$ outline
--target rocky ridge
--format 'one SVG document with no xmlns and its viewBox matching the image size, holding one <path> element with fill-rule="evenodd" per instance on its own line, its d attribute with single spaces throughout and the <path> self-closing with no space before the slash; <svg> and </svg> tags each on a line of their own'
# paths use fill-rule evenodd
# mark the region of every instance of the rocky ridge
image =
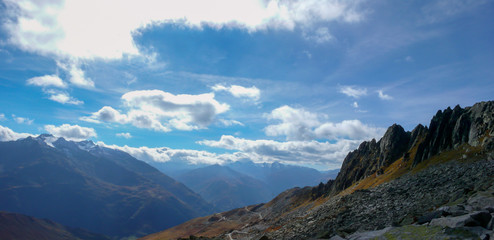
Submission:
<svg viewBox="0 0 494 240">
<path fill-rule="evenodd" d="M 374 140 L 363 142 L 358 149 L 349 153 L 343 162 L 340 172 L 334 182 L 330 181 L 326 187 L 334 194 L 335 194 L 349 187 L 353 184 L 375 173 L 382 174 L 383 170 L 397 160 L 401 158 L 405 161 L 412 161 L 414 166 L 442 152 L 457 148 L 464 144 L 468 145 L 475 148 L 481 148 L 485 153 L 494 150 L 494 101 L 477 103 L 471 107 L 462 108 L 457 105 L 454 109 L 448 108 L 443 111 L 439 110 L 431 120 L 428 128 L 420 124 L 410 132 L 406 132 L 401 126 L 395 124 L 390 127 L 379 141 Z"/>
<path fill-rule="evenodd" d="M 345 239 L 406 239 L 401 236 L 426 236 L 430 239 L 469 238 L 477 239 L 482 236 L 484 240 L 492 235 L 492 214 L 491 209 L 494 204 L 494 102 L 482 102 L 463 109 L 458 106 L 453 109 L 449 108 L 436 114 L 428 127 L 420 125 L 410 132 L 395 124 L 389 128 L 381 140 L 374 140 L 362 143 L 357 150 L 349 153 L 345 159 L 338 177 L 316 187 L 297 188 L 286 191 L 268 203 L 216 214 L 214 218 L 206 218 L 196 221 L 196 227 L 182 232 L 182 236 L 186 233 L 218 239 Z M 169 233 L 178 229 L 183 230 L 191 226 L 186 223 L 163 232 Z M 162 239 L 159 233 L 148 239 Z M 478 214 L 483 216 L 481 221 L 476 220 Z M 171 239 L 172 235 L 166 235 Z"/>
</svg>

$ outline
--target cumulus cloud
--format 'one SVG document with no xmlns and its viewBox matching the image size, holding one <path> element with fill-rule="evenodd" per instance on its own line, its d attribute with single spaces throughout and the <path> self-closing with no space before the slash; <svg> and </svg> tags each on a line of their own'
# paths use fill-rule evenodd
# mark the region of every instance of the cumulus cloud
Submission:
<svg viewBox="0 0 494 240">
<path fill-rule="evenodd" d="M 213 122 L 217 115 L 225 112 L 229 110 L 229 105 L 219 102 L 214 99 L 215 95 L 210 93 L 195 95 L 190 95 L 186 94 L 176 95 L 159 90 L 143 90 L 141 91 L 132 91 L 125 94 L 121 97 L 127 112 L 123 113 L 109 106 L 104 107 L 90 116 L 81 118 L 83 120 L 93 122 L 113 122 L 123 124 L 131 124 L 140 128 L 146 128 L 166 132 L 171 131 L 172 128 L 180 130 L 192 130 L 205 128 Z"/>
<path fill-rule="evenodd" d="M 357 99 L 363 96 L 367 95 L 367 89 L 365 88 L 360 88 L 352 86 L 344 86 L 340 88 L 340 93 L 342 93 L 350 97 L 357 98 Z"/>
<path fill-rule="evenodd" d="M 379 98 L 383 100 L 389 100 L 393 99 L 391 96 L 383 93 L 383 90 L 379 90 L 378 93 Z"/>
<path fill-rule="evenodd" d="M 355 149 L 360 144 L 360 140 L 349 140 L 343 139 L 334 143 L 313 141 L 292 141 L 282 142 L 270 140 L 250 140 L 236 137 L 229 135 L 223 135 L 218 141 L 210 140 L 204 140 L 197 143 L 212 147 L 222 148 L 232 150 L 237 150 L 244 154 L 243 156 L 256 162 L 272 162 L 276 161 L 295 164 L 319 164 L 331 167 L 339 167 L 344 158 L 350 151 Z"/>
<path fill-rule="evenodd" d="M 240 98 L 246 98 L 251 99 L 255 101 L 258 101 L 260 97 L 260 90 L 256 87 L 255 86 L 249 87 L 245 87 L 237 85 L 232 85 L 228 87 L 225 86 L 220 84 L 218 84 L 214 86 L 213 85 L 212 90 L 217 92 L 220 91 L 226 91 L 230 93 L 235 97 Z"/>
<path fill-rule="evenodd" d="M 47 132 L 53 135 L 58 137 L 62 137 L 68 140 L 75 140 L 73 141 L 89 139 L 93 137 L 97 137 L 96 131 L 92 128 L 82 127 L 78 125 L 62 124 L 64 125 L 57 126 L 59 127 L 52 125 L 45 125 L 44 128 Z"/>
<path fill-rule="evenodd" d="M 269 120 L 279 121 L 281 123 L 269 125 L 264 129 L 267 136 L 286 136 L 286 140 L 304 140 L 325 139 L 329 139 L 333 140 L 338 139 L 345 139 L 366 140 L 380 137 L 384 133 L 384 129 L 375 127 L 372 127 L 362 123 L 358 120 L 345 120 L 339 123 L 334 123 L 325 121 L 321 121 L 327 117 L 320 114 L 312 113 L 301 108 L 294 108 L 287 106 L 283 106 L 273 110 L 270 114 L 266 115 Z"/>
<path fill-rule="evenodd" d="M 21 124 L 25 124 L 30 125 L 32 124 L 34 120 L 28 118 L 20 117 L 15 116 L 17 115 L 12 114 L 12 117 L 16 123 Z"/>
<path fill-rule="evenodd" d="M 132 138 L 132 135 L 129 133 L 117 133 L 116 136 L 119 137 L 125 138 L 128 139 Z"/>
<path fill-rule="evenodd" d="M 34 77 L 27 80 L 27 84 L 30 85 L 38 86 L 43 87 L 50 87 L 65 88 L 68 86 L 67 85 L 61 78 L 56 75 L 43 75 L 45 76 Z"/>
<path fill-rule="evenodd" d="M 36 136 L 31 134 L 25 133 L 17 133 L 10 129 L 11 128 L 5 127 L 0 125 L 0 141 L 14 141 L 21 138 L 25 138 L 31 136 Z"/>
<path fill-rule="evenodd" d="M 266 115 L 269 120 L 282 121 L 278 124 L 268 125 L 265 129 L 266 135 L 271 136 L 286 136 L 287 140 L 309 140 L 314 139 L 315 135 L 313 133 L 312 129 L 320 124 L 319 117 L 318 115 L 299 108 L 293 108 L 286 105 L 273 110 L 270 114 Z"/>
</svg>

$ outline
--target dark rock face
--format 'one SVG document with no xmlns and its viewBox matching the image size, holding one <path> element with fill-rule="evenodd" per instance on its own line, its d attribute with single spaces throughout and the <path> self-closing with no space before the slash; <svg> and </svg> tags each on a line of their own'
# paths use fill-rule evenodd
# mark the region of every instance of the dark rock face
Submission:
<svg viewBox="0 0 494 240">
<path fill-rule="evenodd" d="M 340 172 L 338 176 L 335 180 L 330 182 L 331 186 L 326 188 L 331 190 L 332 193 L 336 193 L 350 186 L 354 183 L 377 172 L 377 174 L 392 163 L 402 157 L 406 161 L 412 160 L 414 166 L 425 160 L 442 152 L 456 148 L 463 144 L 467 144 L 474 147 L 481 147 L 486 153 L 494 149 L 494 101 L 488 102 L 480 102 L 471 107 L 463 108 L 457 105 L 454 109 L 448 108 L 443 111 L 439 110 L 432 119 L 428 128 L 419 124 L 412 132 L 407 132 L 400 126 L 396 124 L 392 125 L 378 142 L 374 140 L 363 142 L 358 149 L 348 154 L 344 161 Z"/>
<path fill-rule="evenodd" d="M 494 136 L 494 102 L 480 102 L 471 107 L 463 109 L 457 106 L 452 110 L 449 108 L 443 111 L 438 111 L 436 115 L 432 118 L 425 141 L 420 144 L 419 149 L 414 160 L 415 165 L 445 150 L 449 150 L 457 147 L 463 144 L 468 144 L 475 147 L 481 147 L 488 151 L 492 149 L 492 140 Z"/>
<path fill-rule="evenodd" d="M 372 141 L 362 143 L 357 150 L 349 153 L 345 159 L 339 174 L 334 183 L 333 189 L 336 191 L 342 190 L 350 186 L 357 181 L 362 179 L 377 172 L 384 167 L 389 165 L 404 155 L 408 147 L 411 137 L 411 133 L 404 130 L 400 125 L 394 124 L 389 128 L 379 142 L 376 142 L 374 138 Z"/>
</svg>

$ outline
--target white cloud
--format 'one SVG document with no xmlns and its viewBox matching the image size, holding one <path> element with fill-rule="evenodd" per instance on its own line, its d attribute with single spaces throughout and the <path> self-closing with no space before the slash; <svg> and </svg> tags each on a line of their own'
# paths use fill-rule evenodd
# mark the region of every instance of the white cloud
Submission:
<svg viewBox="0 0 494 240">
<path fill-rule="evenodd" d="M 59 127 L 52 125 L 45 125 L 44 128 L 47 132 L 53 135 L 58 137 L 62 137 L 68 140 L 75 140 L 73 141 L 89 139 L 93 137 L 97 137 L 96 131 L 92 128 L 82 127 L 78 125 L 62 124 L 64 125 L 57 126 Z"/>
<path fill-rule="evenodd" d="M 223 135 L 218 141 L 206 140 L 197 143 L 212 147 L 222 148 L 232 150 L 237 150 L 241 152 L 244 158 L 250 159 L 256 162 L 272 162 L 276 161 L 295 164 L 306 164 L 325 165 L 332 168 L 340 167 L 343 160 L 348 152 L 355 149 L 361 141 L 357 140 L 349 140 L 343 139 L 332 143 L 328 142 L 308 141 L 293 141 L 281 142 L 269 140 L 249 140 L 227 135 Z"/>
<path fill-rule="evenodd" d="M 227 135 L 223 135 L 219 141 L 205 140 L 198 143 L 203 145 L 231 150 L 235 150 L 238 152 L 220 154 L 204 151 L 185 149 L 173 149 L 165 147 L 152 148 L 148 147 L 135 147 L 111 145 L 107 145 L 98 141 L 99 145 L 124 151 L 136 158 L 148 162 L 154 161 L 159 162 L 178 161 L 193 164 L 221 164 L 243 160 L 249 160 L 260 163 L 265 162 L 273 162 L 277 161 L 283 163 L 304 165 L 308 164 L 321 165 L 325 165 L 331 168 L 336 168 L 340 167 L 343 160 L 348 153 L 358 147 L 361 141 L 353 140 L 341 140 L 333 143 L 312 141 L 295 141 L 281 142 L 269 140 L 249 140 Z"/>
<path fill-rule="evenodd" d="M 57 61 L 57 65 L 68 73 L 70 77 L 69 80 L 72 84 L 78 87 L 85 88 L 94 88 L 94 83 L 91 79 L 86 77 L 84 71 L 80 68 L 79 63 L 75 60 L 71 61 L 68 62 L 70 63 L 65 63 L 61 61 Z"/>
<path fill-rule="evenodd" d="M 25 124 L 30 125 L 32 124 L 34 120 L 28 118 L 20 117 L 15 116 L 17 115 L 12 114 L 12 117 L 16 123 L 21 124 Z"/>
<path fill-rule="evenodd" d="M 48 94 L 50 94 L 50 95 L 49 99 L 53 101 L 58 102 L 64 104 L 80 105 L 84 103 L 84 102 L 74 98 L 69 95 L 68 93 L 64 92 L 59 92 L 51 90 L 45 92 Z"/>
<path fill-rule="evenodd" d="M 11 128 L 5 127 L 0 125 L 0 141 L 14 141 L 21 138 L 25 138 L 29 136 L 36 136 L 31 134 L 25 133 L 17 133 L 10 129 Z"/>
<path fill-rule="evenodd" d="M 132 138 L 132 135 L 129 133 L 117 133 L 116 136 L 118 137 L 122 137 L 128 139 Z"/>
<path fill-rule="evenodd" d="M 192 150 L 188 149 L 173 149 L 165 147 L 150 148 L 145 146 L 141 147 L 135 147 L 112 145 L 107 145 L 102 142 L 99 142 L 96 144 L 106 147 L 120 150 L 126 152 L 137 159 L 147 162 L 162 162 L 175 161 L 186 162 L 192 164 L 222 164 L 226 162 L 238 160 L 243 155 L 239 153 L 231 154 L 218 154 L 205 151 Z"/>
<path fill-rule="evenodd" d="M 93 122 L 98 122 L 103 121 L 124 124 L 131 124 L 137 127 L 150 129 L 167 132 L 174 128 L 180 130 L 192 130 L 205 128 L 212 123 L 216 116 L 229 110 L 229 105 L 216 101 L 213 93 L 209 93 L 196 95 L 187 95 L 189 94 L 176 95 L 159 90 L 143 90 L 141 91 L 132 91 L 125 94 L 121 98 L 125 107 L 127 108 L 127 113 L 123 113 L 109 106 L 104 107 L 90 116 L 81 118 L 83 120 Z"/>
<path fill-rule="evenodd" d="M 223 125 L 228 127 L 231 126 L 235 125 L 244 126 L 244 124 L 240 122 L 235 120 L 219 119 L 218 121 Z"/>
<path fill-rule="evenodd" d="M 309 140 L 314 139 L 314 135 L 312 129 L 320 124 L 319 117 L 318 115 L 304 110 L 305 109 L 298 109 L 290 107 L 286 105 L 273 110 L 270 114 L 266 115 L 269 120 L 278 120 L 282 122 L 274 125 L 268 125 L 265 129 L 266 135 L 271 136 L 285 136 L 289 140 Z"/>
<path fill-rule="evenodd" d="M 6 120 L 5 114 L 1 113 L 3 114 L 0 114 L 0 121 L 2 121 Z"/>
<path fill-rule="evenodd" d="M 314 130 L 314 132 L 318 138 L 327 139 L 337 139 L 344 138 L 355 139 L 368 140 L 374 138 L 380 138 L 384 133 L 384 129 L 380 128 L 372 127 L 364 124 L 358 120 L 345 120 L 339 123 L 334 123 L 328 122 L 321 125 Z"/>
<path fill-rule="evenodd" d="M 97 0 L 75 1 L 54 0 L 50 1 L 6 0 L 5 3 L 10 20 L 4 22 L 3 24 L 9 35 L 9 41 L 23 50 L 66 58 L 90 59 L 94 58 L 117 59 L 127 55 L 139 55 L 139 50 L 133 39 L 133 34 L 138 33 L 139 29 L 163 23 L 176 23 L 191 27 L 200 27 L 205 24 L 220 28 L 225 26 L 241 28 L 250 31 L 264 30 L 270 28 L 292 30 L 297 26 L 304 28 L 311 28 L 316 24 L 336 21 L 357 22 L 362 19 L 362 14 L 358 11 L 359 1 L 322 0 L 284 1 L 271 0 L 267 1 L 252 1 L 248 0 L 238 1 L 222 0 L 208 1 L 194 0 L 172 1 L 147 0 L 139 1 L 106 1 L 102 2 Z"/>
<path fill-rule="evenodd" d="M 258 101 L 260 97 L 260 90 L 256 87 L 255 86 L 249 87 L 245 87 L 237 85 L 232 85 L 229 87 L 219 84 L 218 84 L 214 86 L 213 85 L 212 90 L 217 92 L 220 91 L 226 91 L 231 93 L 234 97 L 241 98 L 247 98 L 251 99 L 255 101 Z"/>
<path fill-rule="evenodd" d="M 363 96 L 367 95 L 367 89 L 365 88 L 359 88 L 351 86 L 344 86 L 340 88 L 340 93 L 342 93 L 350 97 L 357 98 L 357 99 Z"/>
<path fill-rule="evenodd" d="M 354 108 L 359 108 L 358 102 L 354 101 L 352 105 Z"/>
<path fill-rule="evenodd" d="M 320 114 L 312 113 L 300 108 L 294 108 L 287 106 L 283 106 L 274 110 L 270 114 L 266 115 L 268 119 L 273 120 L 282 121 L 278 124 L 268 125 L 265 129 L 266 136 L 286 136 L 286 140 L 303 140 L 326 139 L 336 140 L 339 139 L 343 139 L 366 140 L 381 137 L 385 130 L 381 128 L 372 127 L 362 123 L 358 120 L 345 120 L 339 123 L 326 122 L 320 121 L 323 119 L 328 117 Z"/>
<path fill-rule="evenodd" d="M 378 95 L 380 99 L 385 100 L 390 100 L 394 98 L 389 95 L 383 93 L 383 90 L 378 90 Z"/>
<path fill-rule="evenodd" d="M 52 87 L 65 88 L 68 86 L 67 85 L 61 78 L 56 75 L 43 75 L 45 76 L 34 77 L 27 80 L 27 84 L 30 85 L 38 86 L 43 87 Z"/>
</svg>

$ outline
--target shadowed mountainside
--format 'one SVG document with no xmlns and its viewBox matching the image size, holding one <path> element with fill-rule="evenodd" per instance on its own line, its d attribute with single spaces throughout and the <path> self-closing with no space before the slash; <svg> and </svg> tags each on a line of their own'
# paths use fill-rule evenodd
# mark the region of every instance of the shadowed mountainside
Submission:
<svg viewBox="0 0 494 240">
<path fill-rule="evenodd" d="M 79 227 L 110 236 L 140 236 L 179 224 L 192 218 L 207 214 L 213 208 L 198 195 L 182 184 L 172 179 L 145 163 L 134 158 L 123 152 L 98 146 L 89 141 L 75 142 L 47 135 L 41 135 L 35 138 L 31 137 L 9 142 L 0 142 L 0 210 L 20 213 L 36 217 L 50 219 L 71 227 Z"/>
<path fill-rule="evenodd" d="M 0 239 L 5 240 L 30 240 L 34 239 L 41 240 L 65 240 L 69 239 L 80 240 L 110 240 L 110 238 L 102 235 L 92 233 L 82 229 L 70 228 L 49 220 L 36 218 L 20 214 L 4 212 L 0 212 Z"/>
</svg>

